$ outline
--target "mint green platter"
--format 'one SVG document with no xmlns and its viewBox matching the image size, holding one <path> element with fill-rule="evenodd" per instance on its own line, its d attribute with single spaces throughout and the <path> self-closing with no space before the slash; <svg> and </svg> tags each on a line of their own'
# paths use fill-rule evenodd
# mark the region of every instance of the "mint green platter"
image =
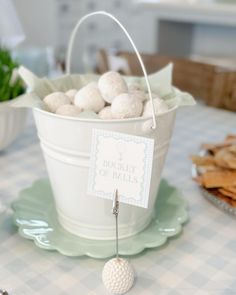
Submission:
<svg viewBox="0 0 236 295">
<path fill-rule="evenodd" d="M 17 200 L 12 203 L 12 207 L 14 212 L 13 217 L 15 223 L 19 228 L 19 233 L 22 237 L 33 240 L 36 246 L 48 250 L 55 250 L 66 256 L 81 256 L 86 255 L 95 258 L 106 258 L 115 255 L 115 241 L 108 241 L 92 240 L 78 237 L 66 231 L 58 222 L 56 210 L 54 204 L 52 191 L 48 179 L 42 179 L 37 181 L 30 187 L 21 191 Z M 182 226 L 188 219 L 187 209 L 186 203 L 182 197 L 181 192 L 174 187 L 170 186 L 165 180 L 162 180 L 160 186 L 152 220 L 150 224 L 141 232 L 132 237 L 119 240 L 119 251 L 120 255 L 128 256 L 137 254 L 141 252 L 146 248 L 155 248 L 165 244 L 168 238 L 175 236 L 181 232 Z"/>
</svg>

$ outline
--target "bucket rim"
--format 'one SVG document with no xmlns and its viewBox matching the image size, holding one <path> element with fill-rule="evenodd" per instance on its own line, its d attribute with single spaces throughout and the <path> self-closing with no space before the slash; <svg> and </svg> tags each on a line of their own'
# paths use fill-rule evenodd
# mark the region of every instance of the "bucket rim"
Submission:
<svg viewBox="0 0 236 295">
<path fill-rule="evenodd" d="M 39 108 L 40 107 L 34 107 L 33 110 L 34 112 L 38 112 L 46 116 L 53 118 L 53 117 L 59 119 L 66 121 L 74 121 L 92 123 L 98 123 L 105 124 L 107 123 L 112 124 L 119 123 L 138 122 L 136 121 L 141 122 L 146 121 L 151 119 L 152 121 L 152 115 L 151 115 L 147 117 L 137 117 L 133 118 L 117 119 L 101 120 L 103 119 L 95 119 L 93 118 L 91 119 L 76 117 L 65 116 L 53 113 L 50 112 Z M 155 116 L 158 118 L 162 117 L 165 115 L 177 110 L 178 106 L 179 105 L 176 105 L 166 111 Z"/>
</svg>

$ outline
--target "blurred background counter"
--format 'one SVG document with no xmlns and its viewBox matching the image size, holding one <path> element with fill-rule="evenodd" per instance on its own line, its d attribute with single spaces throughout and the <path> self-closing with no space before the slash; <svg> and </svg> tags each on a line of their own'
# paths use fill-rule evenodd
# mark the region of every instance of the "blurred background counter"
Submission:
<svg viewBox="0 0 236 295">
<path fill-rule="evenodd" d="M 232 0 L 174 0 L 137 0 L 137 4 L 155 13 L 158 24 L 158 30 L 156 43 L 158 52 L 162 54 L 166 54 L 184 57 L 189 57 L 194 59 L 223 65 L 236 67 L 235 51 L 236 45 L 236 1 Z"/>
<path fill-rule="evenodd" d="M 136 0 L 132 1 L 116 0 L 104 0 L 100 1 L 90 0 L 43 0 L 39 1 L 23 0 L 13 0 L 24 28 L 27 38 L 18 50 L 22 52 L 24 48 L 43 47 L 52 47 L 58 60 L 63 61 L 70 33 L 77 20 L 86 13 L 97 10 L 105 10 L 115 15 L 127 28 L 141 52 L 146 53 L 157 53 L 185 57 L 236 67 L 235 49 L 236 45 L 236 1 L 232 0 L 225 1 L 215 0 Z M 131 50 L 128 43 L 115 24 L 102 17 L 87 20 L 81 31 L 79 40 L 76 45 L 74 61 L 74 70 L 92 70 L 96 63 L 96 53 L 99 48 L 114 48 L 118 50 Z"/>
</svg>

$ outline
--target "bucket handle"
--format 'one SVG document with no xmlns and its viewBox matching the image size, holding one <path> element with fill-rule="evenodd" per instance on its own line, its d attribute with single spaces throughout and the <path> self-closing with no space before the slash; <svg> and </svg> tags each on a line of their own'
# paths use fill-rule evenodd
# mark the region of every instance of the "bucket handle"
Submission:
<svg viewBox="0 0 236 295">
<path fill-rule="evenodd" d="M 152 116 L 153 122 L 152 129 L 156 129 L 156 119 L 154 106 L 153 99 L 150 86 L 147 75 L 146 69 L 143 62 L 138 50 L 131 37 L 125 28 L 120 22 L 120 21 L 111 14 L 104 11 L 98 11 L 96 12 L 90 13 L 84 16 L 78 21 L 71 34 L 68 47 L 66 59 L 66 73 L 69 74 L 71 73 L 71 64 L 72 50 L 73 48 L 76 35 L 77 32 L 82 23 L 88 18 L 92 16 L 98 15 L 102 15 L 106 16 L 110 18 L 118 24 L 118 25 L 123 31 L 127 37 L 131 44 L 135 52 L 143 72 L 147 87 L 149 98 L 151 102 L 152 110 Z"/>
</svg>

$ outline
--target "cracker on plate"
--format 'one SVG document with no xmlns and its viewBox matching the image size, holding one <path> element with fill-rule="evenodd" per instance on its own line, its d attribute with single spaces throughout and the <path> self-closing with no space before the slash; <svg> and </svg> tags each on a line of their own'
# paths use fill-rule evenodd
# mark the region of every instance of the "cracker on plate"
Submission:
<svg viewBox="0 0 236 295">
<path fill-rule="evenodd" d="M 232 206 L 232 207 L 236 207 L 236 135 L 230 134 L 226 136 L 225 141 L 216 144 L 210 143 L 203 144 L 202 147 L 206 151 L 206 155 L 202 156 L 196 155 L 191 156 L 192 162 L 197 166 L 197 170 L 198 174 L 194 179 L 199 185 L 203 187 L 216 197 L 226 202 Z"/>
<path fill-rule="evenodd" d="M 205 188 L 214 188 L 232 186 L 236 186 L 236 171 L 208 171 L 202 175 L 202 183 Z"/>
</svg>

